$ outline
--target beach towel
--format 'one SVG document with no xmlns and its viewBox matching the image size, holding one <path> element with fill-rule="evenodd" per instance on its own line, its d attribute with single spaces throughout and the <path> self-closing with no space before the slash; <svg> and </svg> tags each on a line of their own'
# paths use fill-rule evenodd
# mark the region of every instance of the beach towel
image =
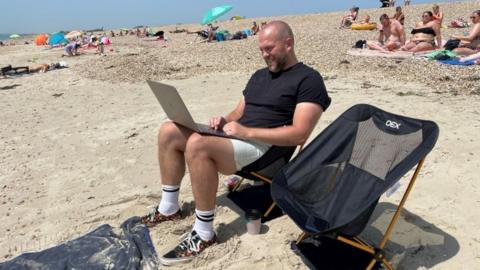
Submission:
<svg viewBox="0 0 480 270">
<path fill-rule="evenodd" d="M 449 50 L 438 50 L 425 55 L 425 56 L 427 59 L 432 60 L 446 60 L 451 59 L 456 57 L 456 53 L 453 52 Z"/>
<path fill-rule="evenodd" d="M 461 62 L 460 60 L 456 59 L 451 59 L 447 60 L 439 60 L 437 61 L 443 64 L 453 65 L 466 66 L 475 65 L 475 61 L 473 60 Z"/>
<path fill-rule="evenodd" d="M 127 220 L 121 225 L 121 229 L 113 229 L 110 225 L 105 224 L 90 232 L 85 235 L 55 247 L 50 248 L 39 252 L 29 253 L 25 253 L 9 261 L 0 264 L 0 269 L 18 270 L 37 269 L 61 270 L 68 269 L 87 269 L 92 270 L 115 269 L 158 269 L 157 260 L 157 256 L 150 237 L 147 227 L 141 223 L 139 217 L 134 217 Z"/>
<path fill-rule="evenodd" d="M 415 53 L 400 51 L 391 52 L 387 53 L 379 51 L 367 49 L 351 49 L 347 51 L 348 56 L 349 55 L 355 56 L 376 57 L 387 58 L 400 59 L 404 59 L 411 58 L 415 56 L 423 56 L 431 52 L 432 51 L 421 52 Z"/>
</svg>

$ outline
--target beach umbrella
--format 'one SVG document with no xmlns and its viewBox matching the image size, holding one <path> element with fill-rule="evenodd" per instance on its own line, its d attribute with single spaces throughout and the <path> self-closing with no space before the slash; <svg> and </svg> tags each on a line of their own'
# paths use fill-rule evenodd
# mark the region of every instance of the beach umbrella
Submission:
<svg viewBox="0 0 480 270">
<path fill-rule="evenodd" d="M 74 39 L 83 35 L 84 33 L 80 31 L 75 30 L 70 32 L 64 36 L 67 39 Z"/>
<path fill-rule="evenodd" d="M 204 16 L 201 23 L 203 25 L 207 24 L 213 21 L 230 11 L 233 7 L 234 6 L 228 5 L 223 5 L 225 6 L 220 6 L 210 9 Z"/>
<path fill-rule="evenodd" d="M 64 43 L 68 43 L 68 40 L 66 40 L 64 34 L 60 32 L 56 32 L 51 35 L 48 42 L 49 45 L 56 45 Z"/>
<path fill-rule="evenodd" d="M 37 46 L 45 45 L 47 42 L 48 36 L 46 34 L 42 33 L 37 36 L 36 37 L 34 41 Z"/>
<path fill-rule="evenodd" d="M 21 36 L 17 34 L 13 34 L 9 36 L 9 38 L 14 39 L 20 38 Z"/>
<path fill-rule="evenodd" d="M 129 29 L 127 28 L 120 28 L 120 30 L 125 31 L 129 31 Z"/>
</svg>

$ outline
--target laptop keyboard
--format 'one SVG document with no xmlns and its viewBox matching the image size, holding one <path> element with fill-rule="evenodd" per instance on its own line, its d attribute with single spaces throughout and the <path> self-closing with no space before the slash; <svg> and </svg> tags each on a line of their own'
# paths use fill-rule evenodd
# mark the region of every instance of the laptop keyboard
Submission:
<svg viewBox="0 0 480 270">
<path fill-rule="evenodd" d="M 222 137 L 235 138 L 232 136 L 230 136 L 221 130 L 215 130 L 213 129 L 208 125 L 197 123 L 196 123 L 200 133 L 213 135 Z"/>
</svg>

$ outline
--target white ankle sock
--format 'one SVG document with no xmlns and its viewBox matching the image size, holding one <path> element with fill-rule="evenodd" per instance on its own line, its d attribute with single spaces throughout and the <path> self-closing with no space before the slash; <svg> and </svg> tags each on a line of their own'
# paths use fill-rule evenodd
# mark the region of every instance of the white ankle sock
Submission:
<svg viewBox="0 0 480 270">
<path fill-rule="evenodd" d="M 193 229 L 194 230 L 196 231 L 202 240 L 207 241 L 211 240 L 214 237 L 215 233 L 213 229 L 214 211 L 215 210 L 206 211 L 202 211 L 195 209 L 196 217 Z"/>
<path fill-rule="evenodd" d="M 161 200 L 158 207 L 158 211 L 162 214 L 167 216 L 170 215 L 174 214 L 180 209 L 178 201 L 179 194 L 179 190 L 180 186 L 166 185 L 162 185 L 162 195 Z"/>
</svg>

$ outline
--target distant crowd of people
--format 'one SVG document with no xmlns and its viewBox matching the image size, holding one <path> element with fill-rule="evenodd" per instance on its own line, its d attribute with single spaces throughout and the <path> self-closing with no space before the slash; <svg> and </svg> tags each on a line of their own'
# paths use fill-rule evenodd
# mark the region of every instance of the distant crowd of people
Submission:
<svg viewBox="0 0 480 270">
<path fill-rule="evenodd" d="M 396 1 L 394 0 L 380 0 L 381 4 L 381 8 L 390 7 L 395 7 L 395 5 Z M 410 0 L 404 0 L 404 6 L 408 6 L 412 3 L 411 2 Z"/>
<path fill-rule="evenodd" d="M 254 20 L 250 29 L 246 29 L 242 31 L 238 31 L 232 34 L 227 30 L 219 30 L 219 26 L 215 26 L 211 23 L 207 24 L 206 29 L 195 31 L 186 31 L 187 34 L 196 34 L 203 38 L 207 42 L 220 41 L 229 40 L 233 40 L 246 38 L 251 35 L 255 35 L 264 28 L 267 24 L 266 20 L 259 25 Z"/>
<path fill-rule="evenodd" d="M 406 16 L 400 6 L 396 6 L 394 15 L 382 14 L 379 19 L 379 24 L 372 22 L 368 14 L 359 20 L 359 7 L 352 7 L 349 13 L 342 17 L 339 28 L 348 28 L 355 24 L 368 24 L 378 28 L 378 37 L 374 40 L 363 43 L 370 49 L 384 52 L 399 51 L 418 52 L 439 49 L 443 47 L 441 31 L 444 19 L 444 14 L 436 3 L 431 9 L 423 12 L 420 20 L 416 23 L 414 28 L 411 32 L 411 37 L 407 38 L 404 27 Z M 222 30 L 210 23 L 203 30 L 195 31 L 189 31 L 185 29 L 176 29 L 169 33 L 178 33 L 197 34 L 207 42 L 241 39 L 246 38 L 251 35 L 255 35 L 266 26 L 267 22 L 258 23 L 253 20 L 251 28 L 231 33 L 227 30 Z M 478 18 L 480 11 L 473 12 L 470 17 L 473 27 L 467 35 L 456 35 L 449 37 L 449 47 L 455 52 L 462 55 L 469 55 L 480 51 L 480 19 Z M 79 48 L 97 48 L 97 54 L 105 55 L 104 46 L 111 43 L 105 33 L 98 35 L 92 33 L 72 40 L 64 47 L 65 52 L 64 56 L 74 56 L 79 55 Z M 108 36 L 112 37 L 129 35 L 141 38 L 154 37 L 158 40 L 165 41 L 164 31 L 158 31 L 154 33 L 146 26 L 140 26 L 130 29 L 122 29 L 118 32 L 110 31 Z M 455 25 L 470 25 L 458 19 Z M 388 6 L 395 6 L 395 0 L 388 0 Z M 409 5 L 411 1 L 404 1 L 404 5 Z"/>
<path fill-rule="evenodd" d="M 416 52 L 427 51 L 445 48 L 453 51 L 458 55 L 469 55 L 480 52 L 480 10 L 474 11 L 470 17 L 473 27 L 469 33 L 465 35 L 452 35 L 445 45 L 442 41 L 442 37 L 441 30 L 444 18 L 444 13 L 440 10 L 440 6 L 436 4 L 431 9 L 423 12 L 420 20 L 416 23 L 414 28 L 411 32 L 411 37 L 407 39 L 404 26 L 405 22 L 405 15 L 400 6 L 396 7 L 395 12 L 392 17 L 386 14 L 382 14 L 379 19 L 378 35 L 377 40 L 364 42 L 369 49 L 385 52 L 399 51 Z M 350 9 L 350 13 L 341 18 L 340 28 L 347 28 L 355 24 L 370 24 L 370 16 L 367 14 L 363 20 L 359 20 L 359 8 L 354 6 Z M 394 6 L 396 1 L 389 1 L 389 6 Z M 457 24 L 469 25 L 458 20 Z"/>
<path fill-rule="evenodd" d="M 428 51 L 443 48 L 441 31 L 444 15 L 440 10 L 439 5 L 434 5 L 432 11 L 426 11 L 422 13 L 421 20 L 417 23 L 411 33 L 411 38 L 407 41 L 403 23 L 405 17 L 398 8 L 394 16 L 390 17 L 386 14 L 381 15 L 379 19 L 380 25 L 378 37 L 376 41 L 367 41 L 368 48 L 385 52 L 398 50 L 412 52 Z M 456 43 L 456 45 L 448 47 L 458 55 L 468 55 L 476 53 L 480 51 L 480 10 L 475 10 L 470 17 L 473 27 L 467 35 L 453 35 L 447 43 Z"/>
<path fill-rule="evenodd" d="M 141 27 L 137 27 L 132 29 L 120 29 L 118 33 L 117 34 L 112 30 L 110 31 L 110 35 L 111 37 L 120 36 L 136 36 L 140 38 L 147 37 L 151 36 L 151 29 L 145 26 Z"/>
</svg>

